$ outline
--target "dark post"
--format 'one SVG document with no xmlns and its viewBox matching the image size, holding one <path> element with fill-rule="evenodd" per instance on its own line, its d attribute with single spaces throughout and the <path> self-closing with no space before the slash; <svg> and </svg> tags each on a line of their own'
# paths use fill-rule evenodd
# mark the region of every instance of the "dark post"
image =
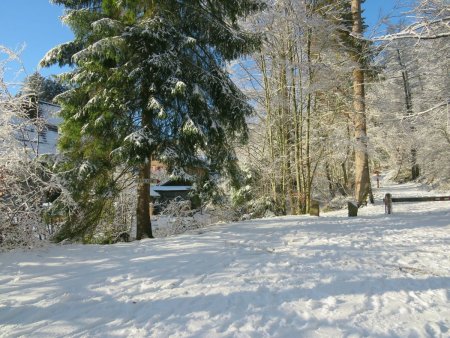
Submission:
<svg viewBox="0 0 450 338">
<path fill-rule="evenodd" d="M 351 217 L 356 217 L 358 212 L 358 207 L 356 203 L 354 202 L 348 202 L 348 216 Z"/>
<path fill-rule="evenodd" d="M 320 211 L 319 202 L 320 201 L 315 200 L 311 200 L 310 211 L 310 215 L 313 216 L 319 216 Z"/>
<path fill-rule="evenodd" d="M 391 214 L 392 212 L 392 195 L 389 193 L 388 192 L 385 196 L 384 200 L 385 206 L 385 213 L 387 214 Z"/>
</svg>

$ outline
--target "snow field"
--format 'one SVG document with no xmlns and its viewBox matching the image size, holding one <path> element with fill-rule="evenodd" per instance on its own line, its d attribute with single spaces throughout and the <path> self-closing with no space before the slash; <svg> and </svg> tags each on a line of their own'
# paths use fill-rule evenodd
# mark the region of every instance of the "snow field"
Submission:
<svg viewBox="0 0 450 338">
<path fill-rule="evenodd" d="M 394 204 L 394 215 L 384 215 L 384 206 L 380 204 L 363 208 L 358 218 L 348 218 L 346 211 L 327 213 L 320 217 L 294 216 L 257 220 L 211 227 L 176 237 L 104 246 L 65 245 L 28 252 L 13 252 L 0 254 L 0 337 L 282 337 L 450 337 L 450 202 L 426 203 Z M 422 194 L 418 186 L 410 184 L 379 189 L 377 200 L 387 191 L 397 194 Z"/>
</svg>

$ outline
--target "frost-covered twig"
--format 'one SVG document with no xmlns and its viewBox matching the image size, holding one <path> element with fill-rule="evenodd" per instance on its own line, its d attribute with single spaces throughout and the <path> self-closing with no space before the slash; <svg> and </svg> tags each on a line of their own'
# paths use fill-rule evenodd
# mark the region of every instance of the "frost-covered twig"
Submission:
<svg viewBox="0 0 450 338">
<path fill-rule="evenodd" d="M 29 247 L 41 243 L 52 235 L 55 229 L 48 219 L 48 197 L 55 192 L 61 193 L 60 185 L 51 172 L 51 159 L 47 157 L 40 157 L 34 142 L 45 123 L 38 115 L 32 117 L 33 111 L 37 111 L 37 103 L 32 101 L 29 93 L 21 93 L 17 95 L 11 95 L 3 76 L 7 63 L 18 60 L 19 56 L 7 48 L 0 46 L 0 53 L 7 56 L 0 61 L 0 198 L 0 249 L 5 249 L 21 246 Z"/>
</svg>

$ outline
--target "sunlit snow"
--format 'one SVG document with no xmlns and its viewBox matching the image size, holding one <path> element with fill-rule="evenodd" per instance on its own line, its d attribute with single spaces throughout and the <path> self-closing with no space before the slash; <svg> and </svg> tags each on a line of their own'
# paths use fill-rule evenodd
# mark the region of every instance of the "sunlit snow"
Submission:
<svg viewBox="0 0 450 338">
<path fill-rule="evenodd" d="M 393 215 L 385 215 L 383 203 L 379 202 L 374 206 L 363 208 L 358 218 L 348 218 L 346 211 L 323 213 L 320 217 L 292 216 L 217 225 L 176 237 L 105 246 L 62 245 L 29 252 L 1 253 L 0 276 L 0 336 L 5 337 L 63 337 L 318 337 L 450 337 L 450 206 L 449 202 L 394 204 Z M 378 202 L 386 191 L 398 195 L 425 195 L 430 193 L 413 184 L 397 186 L 387 186 L 376 191 Z"/>
</svg>

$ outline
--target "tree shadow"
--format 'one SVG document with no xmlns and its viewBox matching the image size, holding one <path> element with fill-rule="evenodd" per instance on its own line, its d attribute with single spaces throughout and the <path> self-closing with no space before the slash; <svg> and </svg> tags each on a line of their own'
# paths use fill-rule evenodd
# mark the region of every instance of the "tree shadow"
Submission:
<svg viewBox="0 0 450 338">
<path fill-rule="evenodd" d="M 350 235 L 361 242 L 373 238 L 374 233 L 415 228 L 412 218 L 404 223 L 389 225 L 391 218 L 385 217 L 382 225 L 373 226 L 373 217 L 364 218 L 355 222 L 337 217 L 320 219 L 304 217 L 289 217 L 266 220 L 262 226 L 259 221 L 248 221 L 237 224 L 212 228 L 199 235 L 188 234 L 174 238 L 150 240 L 106 246 L 87 246 L 75 245 L 52 248 L 36 256 L 7 254 L 2 257 L 0 285 L 0 328 L 8 336 L 87 336 L 168 336 L 172 334 L 196 336 L 304 336 L 340 332 L 344 335 L 356 334 L 361 336 L 386 337 L 398 335 L 397 331 L 391 332 L 369 328 L 370 322 L 381 318 L 389 321 L 382 309 L 375 309 L 367 304 L 372 297 L 381 297 L 387 293 L 404 294 L 447 290 L 448 297 L 449 275 L 436 276 L 422 272 L 419 276 L 402 273 L 397 266 L 388 266 L 378 261 L 380 247 L 355 248 L 342 239 Z M 328 242 L 306 242 L 312 233 L 318 240 L 329 238 Z M 426 318 L 417 314 L 418 325 L 425 326 Z M 428 227 L 444 226 L 445 222 L 435 218 L 436 224 Z M 413 242 L 406 250 L 413 250 L 415 246 Z M 443 324 L 443 329 L 450 326 L 448 321 Z M 361 240 L 359 233 L 368 233 Z M 385 248 L 383 253 L 396 248 Z"/>
</svg>

